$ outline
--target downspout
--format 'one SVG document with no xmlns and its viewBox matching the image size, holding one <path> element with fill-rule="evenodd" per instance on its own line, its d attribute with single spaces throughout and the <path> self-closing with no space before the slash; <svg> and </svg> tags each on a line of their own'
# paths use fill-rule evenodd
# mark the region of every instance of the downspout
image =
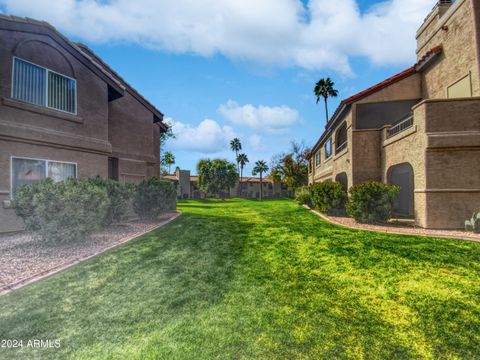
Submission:
<svg viewBox="0 0 480 360">
<path fill-rule="evenodd" d="M 475 38 L 475 42 L 477 58 L 476 58 L 478 70 L 477 77 L 477 83 L 479 87 L 478 91 L 480 92 L 480 2 L 477 0 L 470 0 L 472 6 L 472 10 L 473 22 L 475 29 L 474 28 Z M 480 93 L 477 93 L 476 96 L 480 96 Z"/>
</svg>

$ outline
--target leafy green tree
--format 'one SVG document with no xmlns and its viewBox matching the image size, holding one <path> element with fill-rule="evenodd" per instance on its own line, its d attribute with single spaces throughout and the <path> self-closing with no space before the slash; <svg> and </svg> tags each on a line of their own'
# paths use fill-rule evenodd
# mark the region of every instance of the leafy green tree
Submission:
<svg viewBox="0 0 480 360">
<path fill-rule="evenodd" d="M 249 160 L 246 154 L 242 153 L 237 156 L 237 162 L 240 166 L 240 196 L 242 196 L 243 192 L 243 170 L 245 166 L 249 161 Z"/>
<path fill-rule="evenodd" d="M 170 174 L 171 165 L 175 164 L 175 157 L 172 152 L 168 151 L 166 152 L 165 152 L 161 161 L 162 165 L 167 166 L 168 168 L 168 173 Z"/>
<path fill-rule="evenodd" d="M 324 99 L 326 119 L 327 124 L 329 120 L 328 111 L 328 106 L 327 102 L 329 97 L 337 97 L 338 91 L 334 89 L 334 82 L 329 78 L 319 80 L 316 84 L 314 88 L 314 93 L 316 97 L 316 103 L 318 104 L 320 97 Z"/>
<path fill-rule="evenodd" d="M 256 162 L 251 175 L 256 176 L 258 173 L 260 176 L 260 200 L 264 199 L 263 198 L 263 174 L 267 172 L 269 168 L 264 160 L 260 160 Z"/>
<path fill-rule="evenodd" d="M 235 152 L 235 156 L 237 163 L 237 172 L 239 172 L 239 171 L 238 152 L 242 149 L 242 146 L 240 140 L 241 139 L 235 138 L 230 141 L 231 150 Z"/>
<path fill-rule="evenodd" d="M 160 133 L 160 152 L 159 156 L 161 160 L 163 158 L 162 153 L 162 148 L 163 150 L 166 144 L 169 139 L 175 139 L 176 137 L 173 131 L 172 124 L 167 122 L 165 122 L 165 125 L 167 125 L 167 131 L 165 132 Z"/>
<path fill-rule="evenodd" d="M 308 184 L 308 164 L 307 155 L 309 151 L 304 144 L 293 141 L 291 144 L 291 148 L 288 152 L 275 156 L 272 162 L 272 167 L 271 176 L 276 179 L 287 185 L 289 189 L 295 189 Z"/>
<path fill-rule="evenodd" d="M 238 172 L 236 171 L 235 164 L 231 163 L 224 159 L 201 159 L 197 165 L 197 173 L 199 177 L 198 181 L 198 185 L 201 191 L 205 192 L 207 194 L 214 194 L 223 199 L 224 199 L 226 192 L 238 182 Z"/>
</svg>

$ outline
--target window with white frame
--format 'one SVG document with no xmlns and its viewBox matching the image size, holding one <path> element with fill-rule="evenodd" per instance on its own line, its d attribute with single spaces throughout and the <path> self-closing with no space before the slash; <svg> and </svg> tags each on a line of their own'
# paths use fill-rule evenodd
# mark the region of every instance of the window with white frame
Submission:
<svg viewBox="0 0 480 360">
<path fill-rule="evenodd" d="M 316 155 L 315 153 L 315 160 L 316 166 L 319 166 L 321 161 L 321 155 L 320 151 L 317 151 Z"/>
<path fill-rule="evenodd" d="M 12 93 L 12 98 L 29 103 L 54 109 L 74 114 L 76 113 L 76 80 L 39 66 L 27 61 L 14 57 L 13 62 Z"/>
<path fill-rule="evenodd" d="M 325 158 L 329 158 L 332 154 L 332 140 L 330 137 L 325 144 Z"/>
<path fill-rule="evenodd" d="M 69 178 L 77 178 L 77 166 L 75 163 L 54 161 L 47 160 L 12 157 L 11 168 L 11 181 L 12 195 L 14 194 L 17 188 L 23 185 L 29 185 L 38 183 L 48 177 L 55 181 L 55 182 L 64 181 Z"/>
</svg>

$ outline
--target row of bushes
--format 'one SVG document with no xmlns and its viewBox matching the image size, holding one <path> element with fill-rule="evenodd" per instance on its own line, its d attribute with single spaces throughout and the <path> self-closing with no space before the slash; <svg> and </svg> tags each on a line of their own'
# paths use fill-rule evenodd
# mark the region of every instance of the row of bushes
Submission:
<svg viewBox="0 0 480 360">
<path fill-rule="evenodd" d="M 93 232 L 110 224 L 124 221 L 127 214 L 130 202 L 132 202 L 135 213 L 142 219 L 153 219 L 159 216 L 162 212 L 174 210 L 176 206 L 176 191 L 172 183 L 153 178 L 147 179 L 138 185 L 126 184 L 97 177 L 90 179 L 69 179 L 64 182 L 54 182 L 50 178 L 38 184 L 22 186 L 16 192 L 14 197 L 13 206 L 17 215 L 24 220 L 26 230 L 41 240 L 54 242 L 81 241 Z"/>
<path fill-rule="evenodd" d="M 392 186 L 372 181 L 350 187 L 349 196 L 339 183 L 333 182 L 316 183 L 305 187 L 299 188 L 296 192 L 296 201 L 301 204 L 306 204 L 314 208 L 323 213 L 331 215 L 338 215 L 346 213 L 357 221 L 364 223 L 384 223 L 391 218 L 395 199 L 398 195 L 400 190 L 399 186 Z"/>
</svg>

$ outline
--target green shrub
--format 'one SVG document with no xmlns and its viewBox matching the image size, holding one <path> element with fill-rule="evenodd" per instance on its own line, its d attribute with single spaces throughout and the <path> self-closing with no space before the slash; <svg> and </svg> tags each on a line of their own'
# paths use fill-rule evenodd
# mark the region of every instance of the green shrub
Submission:
<svg viewBox="0 0 480 360">
<path fill-rule="evenodd" d="M 32 232 L 33 236 L 44 241 L 57 242 L 84 241 L 88 235 L 100 228 L 105 217 L 109 203 L 108 197 L 105 190 L 86 180 L 69 179 L 64 182 L 54 183 L 51 179 L 47 179 L 39 184 L 21 187 L 15 194 L 13 205 L 17 215 L 23 219 L 27 230 Z"/>
<path fill-rule="evenodd" d="M 310 188 L 307 186 L 303 186 L 298 188 L 295 190 L 295 201 L 300 204 L 305 204 L 310 206 L 311 204 L 311 199 Z"/>
<path fill-rule="evenodd" d="M 176 199 L 177 195 L 175 187 L 171 182 L 160 180 L 156 178 L 150 178 L 143 181 L 138 185 L 136 187 L 133 200 L 133 206 L 136 213 L 141 219 L 155 219 L 163 212 L 175 210 L 176 206 Z"/>
<path fill-rule="evenodd" d="M 109 200 L 109 205 L 104 219 L 103 220 L 103 225 L 107 225 L 124 221 L 128 210 L 129 202 L 133 194 L 133 190 L 131 184 L 124 184 L 117 181 L 102 178 L 98 176 L 89 180 L 92 184 L 105 190 Z"/>
<path fill-rule="evenodd" d="M 40 192 L 42 188 L 41 184 L 35 184 L 33 185 L 29 185 L 21 186 L 16 190 L 12 204 L 13 207 L 17 216 L 23 219 L 27 230 L 29 231 L 33 231 L 37 230 L 40 226 L 36 220 L 34 202 L 34 196 Z"/>
<path fill-rule="evenodd" d="M 344 212 L 344 208 L 347 197 L 347 195 L 340 184 L 336 182 L 325 182 L 321 183 L 317 183 L 310 185 L 311 201 L 313 207 L 323 213 L 332 214 L 340 214 Z"/>
<path fill-rule="evenodd" d="M 400 190 L 399 186 L 393 186 L 371 181 L 351 187 L 350 192 L 350 197 L 346 205 L 347 213 L 357 221 L 364 223 L 386 223 L 391 217 L 395 199 L 398 195 Z"/>
</svg>

